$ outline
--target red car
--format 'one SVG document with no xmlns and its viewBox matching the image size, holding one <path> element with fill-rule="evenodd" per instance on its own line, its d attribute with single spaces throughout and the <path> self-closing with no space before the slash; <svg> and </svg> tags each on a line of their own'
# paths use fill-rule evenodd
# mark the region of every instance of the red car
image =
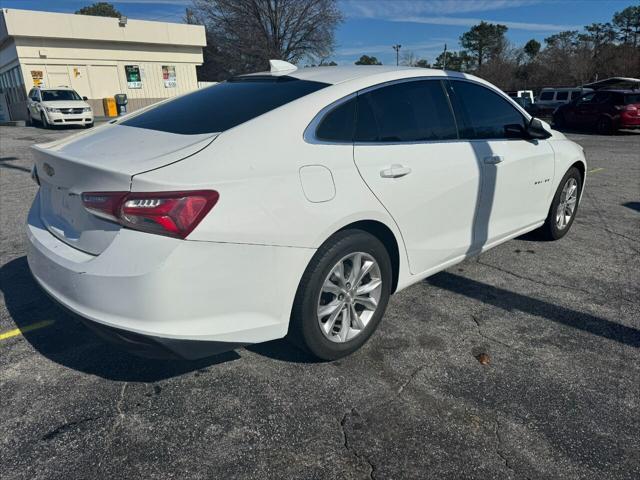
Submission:
<svg viewBox="0 0 640 480">
<path fill-rule="evenodd" d="M 640 90 L 599 90 L 584 95 L 573 101 L 557 108 L 553 114 L 553 121 L 555 126 L 561 128 L 565 127 L 576 128 L 595 128 L 599 134 L 611 134 L 620 129 L 640 129 Z"/>
</svg>

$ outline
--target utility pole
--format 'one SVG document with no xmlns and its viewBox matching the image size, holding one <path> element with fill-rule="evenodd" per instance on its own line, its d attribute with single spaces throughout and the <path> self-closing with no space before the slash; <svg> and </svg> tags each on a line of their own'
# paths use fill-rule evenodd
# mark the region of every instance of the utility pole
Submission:
<svg viewBox="0 0 640 480">
<path fill-rule="evenodd" d="M 392 47 L 396 52 L 396 64 L 398 67 L 399 63 L 399 52 L 402 45 L 398 44 L 394 45 Z"/>
<path fill-rule="evenodd" d="M 447 51 L 447 45 L 445 42 L 444 46 L 443 59 L 443 70 L 447 69 L 446 68 L 446 63 L 447 59 L 446 55 Z"/>
</svg>

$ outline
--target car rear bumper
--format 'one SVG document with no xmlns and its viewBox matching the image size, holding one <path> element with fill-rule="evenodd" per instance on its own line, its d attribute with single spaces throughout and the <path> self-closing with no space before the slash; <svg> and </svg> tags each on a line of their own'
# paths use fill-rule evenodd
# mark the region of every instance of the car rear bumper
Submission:
<svg viewBox="0 0 640 480">
<path fill-rule="evenodd" d="M 105 251 L 94 257 L 71 247 L 48 232 L 39 217 L 39 208 L 37 200 L 30 211 L 27 224 L 28 248 L 28 262 L 33 275 L 42 288 L 59 303 L 88 322 L 103 335 L 126 345 L 129 350 L 148 356 L 149 344 L 190 359 L 204 356 L 243 344 L 257 343 L 283 337 L 287 332 L 291 308 L 299 280 L 313 253 L 313 249 L 181 240 L 122 229 Z"/>
</svg>

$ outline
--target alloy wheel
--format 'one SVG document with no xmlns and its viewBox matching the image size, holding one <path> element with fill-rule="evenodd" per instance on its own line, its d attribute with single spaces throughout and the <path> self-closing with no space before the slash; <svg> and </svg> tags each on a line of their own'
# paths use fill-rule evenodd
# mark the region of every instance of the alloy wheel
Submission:
<svg viewBox="0 0 640 480">
<path fill-rule="evenodd" d="M 560 201 L 556 213 L 556 225 L 559 230 L 565 229 L 569 224 L 574 214 L 577 205 L 578 193 L 578 184 L 576 178 L 569 178 L 563 188 L 560 197 Z"/>
<path fill-rule="evenodd" d="M 356 252 L 348 255 L 339 260 L 333 267 L 323 283 L 319 296 L 317 308 L 317 317 L 320 328 L 325 337 L 336 343 L 343 343 L 351 340 L 364 331 L 367 325 L 371 320 L 378 306 L 382 290 L 382 278 L 380 268 L 376 260 L 369 254 L 362 252 Z"/>
</svg>

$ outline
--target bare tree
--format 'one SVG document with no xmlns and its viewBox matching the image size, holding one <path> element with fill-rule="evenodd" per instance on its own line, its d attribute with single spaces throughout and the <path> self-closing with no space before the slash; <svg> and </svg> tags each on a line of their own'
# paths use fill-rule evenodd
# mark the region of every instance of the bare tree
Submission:
<svg viewBox="0 0 640 480">
<path fill-rule="evenodd" d="M 305 59 L 315 60 L 329 57 L 334 47 L 334 31 L 343 18 L 335 0 L 193 0 L 193 6 L 186 10 L 185 21 L 205 25 L 207 33 L 207 46 L 204 53 L 204 65 L 200 72 L 202 79 L 221 80 L 237 74 L 267 69 L 269 59 L 279 59 L 295 63 Z"/>
</svg>

